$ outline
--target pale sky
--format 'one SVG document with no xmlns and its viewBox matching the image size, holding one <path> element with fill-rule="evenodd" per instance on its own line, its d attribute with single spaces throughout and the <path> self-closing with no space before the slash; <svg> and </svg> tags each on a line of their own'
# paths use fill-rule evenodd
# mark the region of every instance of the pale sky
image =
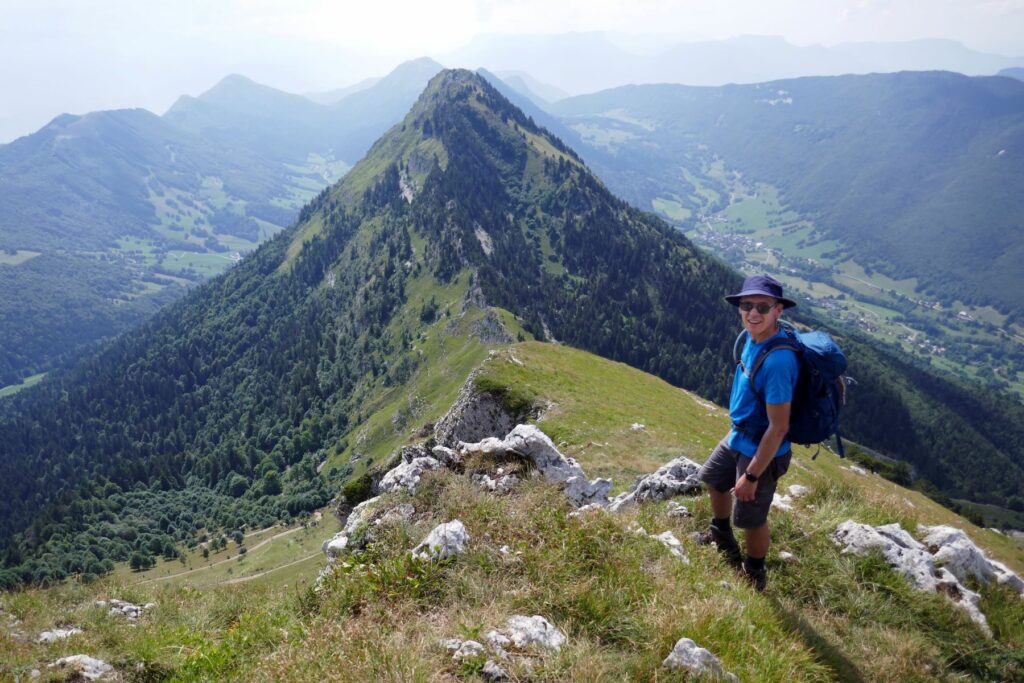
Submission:
<svg viewBox="0 0 1024 683">
<path fill-rule="evenodd" d="M 592 31 L 661 35 L 659 40 L 619 38 L 623 44 L 722 39 L 747 34 L 781 36 L 795 45 L 947 38 L 978 51 L 1024 57 L 1024 0 L 372 0 L 365 2 L 321 0 L 0 0 L 0 143 L 34 131 L 58 114 L 137 106 L 162 114 L 180 94 L 197 95 L 229 73 L 242 73 L 262 83 L 293 92 L 330 89 L 386 73 L 401 61 L 422 56 L 441 58 L 481 34 L 540 34 Z"/>
</svg>

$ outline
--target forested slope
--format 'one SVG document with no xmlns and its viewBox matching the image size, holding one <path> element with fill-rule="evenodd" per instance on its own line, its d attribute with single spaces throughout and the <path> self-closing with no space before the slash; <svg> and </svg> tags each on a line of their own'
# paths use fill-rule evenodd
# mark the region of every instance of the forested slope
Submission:
<svg viewBox="0 0 1024 683">
<path fill-rule="evenodd" d="M 425 375 L 440 363 L 455 388 L 486 348 L 529 334 L 595 350 L 722 402 L 732 370 L 729 356 L 738 316 L 720 297 L 739 285 L 739 275 L 695 247 L 674 228 L 612 196 L 569 148 L 533 123 L 476 74 L 447 70 L 433 80 L 405 120 L 377 142 L 359 165 L 302 211 L 298 225 L 273 239 L 242 263 L 91 358 L 0 405 L 0 538 L 8 583 L 51 581 L 136 551 L 174 553 L 174 543 L 193 543 L 200 533 L 300 515 L 324 504 L 345 480 L 372 467 L 368 415 L 393 405 L 391 419 L 373 428 L 399 444 L 413 420 L 426 420 L 443 402 L 443 391 L 426 398 Z M 986 424 L 970 425 L 983 407 L 970 393 L 928 395 L 929 381 L 851 339 L 852 373 L 862 381 L 849 410 L 849 436 L 928 466 L 952 490 L 991 497 L 1021 486 L 1020 428 L 1007 408 L 991 405 Z M 156 510 L 159 524 L 141 533 L 141 519 Z M 962 467 L 966 444 L 971 445 L 972 466 Z"/>
</svg>

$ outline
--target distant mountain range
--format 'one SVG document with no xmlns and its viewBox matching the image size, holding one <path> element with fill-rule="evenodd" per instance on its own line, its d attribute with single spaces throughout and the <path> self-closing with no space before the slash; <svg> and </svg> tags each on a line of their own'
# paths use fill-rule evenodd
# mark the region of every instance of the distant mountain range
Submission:
<svg viewBox="0 0 1024 683">
<path fill-rule="evenodd" d="M 1024 67 L 1024 56 L 1008 57 L 977 52 L 951 40 L 923 40 L 887 43 L 850 43 L 831 46 L 796 46 L 777 36 L 743 36 L 725 40 L 694 42 L 673 42 L 640 53 L 633 47 L 626 48 L 608 34 L 598 32 L 543 35 L 479 35 L 463 47 L 438 58 L 445 65 L 487 69 L 499 74 L 519 70 L 570 94 L 591 93 L 628 84 L 674 84 L 719 86 L 731 83 L 754 83 L 809 76 L 857 74 L 911 70 L 947 70 L 972 75 L 992 75 L 1004 68 Z"/>
<path fill-rule="evenodd" d="M 199 97 L 182 97 L 163 118 L 141 109 L 60 116 L 38 132 L 0 147 L 0 321 L 4 325 L 0 352 L 0 388 L 37 373 L 44 372 L 81 345 L 121 331 L 181 294 L 184 285 L 223 271 L 236 255 L 252 250 L 259 242 L 291 223 L 302 203 L 338 177 L 362 156 L 377 137 L 404 114 L 440 65 L 425 59 L 405 64 L 377 83 L 330 106 L 262 86 L 240 76 L 230 76 Z"/>
<path fill-rule="evenodd" d="M 493 348 L 532 336 L 588 349 L 724 402 L 733 367 L 730 352 L 738 317 L 720 297 L 740 284 L 739 274 L 696 247 L 675 228 L 613 196 L 565 143 L 541 128 L 477 74 L 454 69 L 435 76 L 402 122 L 391 128 L 344 178 L 303 207 L 298 223 L 269 240 L 241 263 L 95 354 L 0 404 L 0 558 L 8 569 L 1 584 L 49 582 L 137 551 L 174 558 L 176 543 L 190 543 L 202 531 L 268 524 L 318 509 L 343 485 L 365 497 L 368 478 L 430 413 L 450 404 L 466 375 Z M 845 415 L 849 437 L 912 462 L 917 471 L 953 494 L 1002 503 L 1024 485 L 1024 408 L 975 389 L 952 384 L 851 336 L 843 340 L 860 386 Z"/>
<path fill-rule="evenodd" d="M 255 152 L 269 159 L 291 162 L 306 160 L 309 154 L 319 154 L 354 164 L 384 130 L 404 115 L 430 78 L 444 67 L 427 57 L 402 64 L 387 76 L 367 87 L 345 93 L 331 104 L 320 104 L 300 95 L 289 94 L 256 83 L 242 76 L 229 76 L 199 97 L 181 97 L 163 117 L 180 128 L 206 138 Z"/>
<path fill-rule="evenodd" d="M 584 138 L 583 153 L 613 189 L 643 207 L 659 197 L 676 197 L 696 213 L 713 212 L 691 181 L 715 159 L 753 181 L 768 182 L 781 190 L 788 205 L 813 218 L 828 237 L 839 241 L 844 254 L 896 278 L 917 278 L 921 291 L 950 303 L 957 300 L 979 305 L 991 304 L 1018 317 L 1024 310 L 1016 293 L 1024 286 L 1024 242 L 1019 227 L 1024 224 L 1024 197 L 1019 190 L 1024 174 L 1024 84 L 1006 78 L 975 78 L 942 71 L 799 79 L 745 86 L 702 88 L 679 86 L 632 86 L 564 100 L 549 108 Z"/>
</svg>

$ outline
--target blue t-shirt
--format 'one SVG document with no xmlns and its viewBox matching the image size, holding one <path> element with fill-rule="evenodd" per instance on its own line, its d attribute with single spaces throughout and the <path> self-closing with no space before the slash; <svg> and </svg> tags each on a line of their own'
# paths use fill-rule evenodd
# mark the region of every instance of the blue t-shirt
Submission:
<svg viewBox="0 0 1024 683">
<path fill-rule="evenodd" d="M 752 416 L 761 415 L 761 420 L 767 425 L 766 412 L 757 395 L 763 395 L 766 404 L 779 404 L 791 402 L 798 377 L 799 368 L 795 352 L 788 349 L 780 349 L 768 354 L 754 378 L 754 388 L 740 366 L 736 370 L 730 400 L 730 416 L 734 425 Z M 730 447 L 752 458 L 756 452 L 758 443 L 749 436 L 739 432 L 734 428 L 730 433 L 727 443 Z M 741 356 L 743 365 L 748 368 L 752 367 L 760 351 L 769 340 L 756 344 L 748 337 Z M 776 453 L 776 457 L 789 453 L 791 449 L 789 438 L 784 438 Z M 775 336 L 786 336 L 781 330 Z"/>
</svg>

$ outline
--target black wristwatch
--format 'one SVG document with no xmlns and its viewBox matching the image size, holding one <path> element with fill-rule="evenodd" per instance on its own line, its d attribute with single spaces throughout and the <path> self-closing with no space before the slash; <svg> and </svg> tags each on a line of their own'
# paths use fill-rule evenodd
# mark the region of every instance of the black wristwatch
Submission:
<svg viewBox="0 0 1024 683">
<path fill-rule="evenodd" d="M 759 477 L 758 476 L 753 474 L 748 470 L 746 470 L 744 474 L 748 481 L 755 482 L 757 482 Z"/>
</svg>

